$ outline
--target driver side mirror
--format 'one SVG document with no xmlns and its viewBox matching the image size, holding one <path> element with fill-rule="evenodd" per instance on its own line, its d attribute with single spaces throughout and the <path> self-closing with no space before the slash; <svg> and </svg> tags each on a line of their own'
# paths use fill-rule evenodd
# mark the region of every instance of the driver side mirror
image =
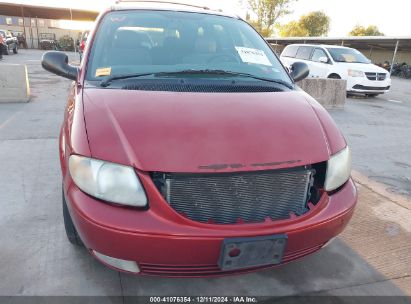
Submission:
<svg viewBox="0 0 411 304">
<path fill-rule="evenodd" d="M 61 76 L 72 80 L 76 80 L 78 75 L 78 68 L 68 63 L 68 57 L 65 53 L 56 51 L 49 51 L 44 54 L 42 58 L 42 67 L 46 70 L 59 76 Z"/>
<path fill-rule="evenodd" d="M 291 65 L 291 71 L 290 75 L 296 83 L 306 78 L 309 74 L 309 69 L 307 64 L 303 62 L 296 62 Z"/>
<path fill-rule="evenodd" d="M 324 63 L 328 63 L 329 62 L 328 58 L 324 56 L 325 57 L 321 57 L 317 60 L 319 60 L 319 62 Z"/>
</svg>

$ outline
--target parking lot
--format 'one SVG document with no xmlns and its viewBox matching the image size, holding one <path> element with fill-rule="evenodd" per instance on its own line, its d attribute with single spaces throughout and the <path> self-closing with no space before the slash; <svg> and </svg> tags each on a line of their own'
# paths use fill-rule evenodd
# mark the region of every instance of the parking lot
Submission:
<svg viewBox="0 0 411 304">
<path fill-rule="evenodd" d="M 107 268 L 90 256 L 86 250 L 72 246 L 66 239 L 62 217 L 61 194 L 61 179 L 58 158 L 58 136 L 69 85 L 69 81 L 46 72 L 41 68 L 40 61 L 43 52 L 35 50 L 21 50 L 18 55 L 7 56 L 3 62 L 27 64 L 32 98 L 28 104 L 0 104 L 0 183 L 1 187 L 0 196 L 0 247 L 0 295 L 67 295 L 84 296 L 183 295 L 231 295 L 272 296 L 307 295 L 411 295 L 411 127 L 411 82 L 394 78 L 391 93 L 374 98 L 349 98 L 344 109 L 331 109 L 331 114 L 345 135 L 352 149 L 354 175 L 359 191 L 359 202 L 354 218 L 341 236 L 321 251 L 298 261 L 281 267 L 250 274 L 217 278 L 195 279 L 134 276 L 116 272 Z M 76 62 L 75 54 L 71 54 L 71 59 Z"/>
</svg>

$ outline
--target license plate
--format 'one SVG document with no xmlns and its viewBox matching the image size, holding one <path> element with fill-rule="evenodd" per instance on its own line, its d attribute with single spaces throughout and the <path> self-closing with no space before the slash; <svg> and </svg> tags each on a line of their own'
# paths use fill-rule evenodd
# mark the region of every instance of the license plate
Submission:
<svg viewBox="0 0 411 304">
<path fill-rule="evenodd" d="M 228 238 L 223 241 L 219 261 L 219 266 L 221 270 L 226 271 L 248 268 L 262 266 L 279 264 L 282 260 L 287 241 L 287 236 L 283 234 L 281 235 L 276 235 L 245 238 Z"/>
</svg>

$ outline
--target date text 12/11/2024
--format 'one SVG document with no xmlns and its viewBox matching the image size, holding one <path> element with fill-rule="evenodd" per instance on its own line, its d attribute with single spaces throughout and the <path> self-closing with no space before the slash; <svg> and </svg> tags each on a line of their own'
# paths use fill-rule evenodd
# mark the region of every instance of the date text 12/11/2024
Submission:
<svg viewBox="0 0 411 304">
<path fill-rule="evenodd" d="M 216 296 L 215 297 L 209 296 L 204 296 L 192 297 L 188 296 L 180 297 L 173 296 L 175 297 L 150 297 L 150 303 L 207 303 L 258 303 L 258 299 L 254 297 L 242 296 L 236 296 L 230 297 L 224 296 L 220 297 Z"/>
</svg>

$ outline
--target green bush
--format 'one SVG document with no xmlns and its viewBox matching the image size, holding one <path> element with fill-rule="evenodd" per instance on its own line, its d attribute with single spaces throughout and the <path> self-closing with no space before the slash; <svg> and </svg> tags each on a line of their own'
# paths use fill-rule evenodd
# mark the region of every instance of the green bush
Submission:
<svg viewBox="0 0 411 304">
<path fill-rule="evenodd" d="M 73 38 L 68 35 L 64 35 L 58 40 L 59 48 L 62 51 L 74 51 L 74 42 Z"/>
</svg>

